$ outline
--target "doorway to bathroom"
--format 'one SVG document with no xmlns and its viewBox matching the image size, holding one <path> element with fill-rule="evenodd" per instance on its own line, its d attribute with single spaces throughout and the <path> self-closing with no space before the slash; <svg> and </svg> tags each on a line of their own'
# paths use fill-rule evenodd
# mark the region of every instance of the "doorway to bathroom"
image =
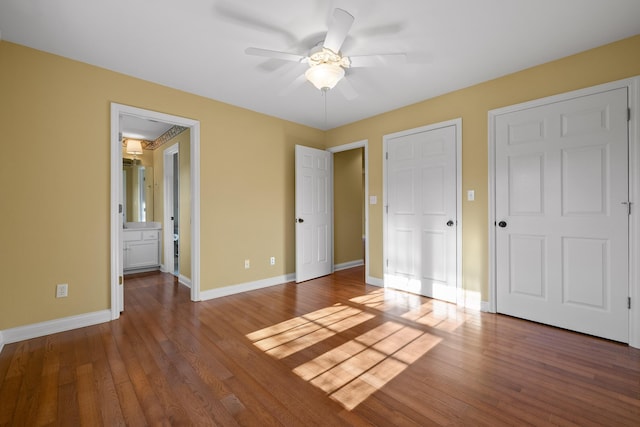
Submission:
<svg viewBox="0 0 640 427">
<path fill-rule="evenodd" d="M 173 221 L 169 222 L 164 218 L 170 210 L 164 209 L 165 203 L 158 199 L 164 199 L 165 194 L 164 190 L 157 192 L 158 198 L 154 197 L 154 203 L 158 210 L 162 209 L 163 247 L 170 249 L 170 256 L 166 257 L 163 250 L 162 268 L 166 271 L 174 272 L 174 265 L 178 266 L 178 273 L 181 280 L 184 269 L 189 274 L 187 284 L 191 289 L 191 301 L 199 300 L 200 247 L 199 240 L 200 229 L 199 208 L 199 142 L 200 134 L 199 121 L 124 105 L 112 103 L 111 108 L 111 243 L 111 305 L 112 319 L 117 319 L 124 309 L 123 236 L 122 170 L 123 159 L 122 124 L 125 117 L 164 123 L 185 129 L 180 142 L 167 147 L 165 151 L 175 145 L 180 154 L 176 156 L 179 187 L 184 187 L 188 189 L 186 193 L 180 188 L 177 198 L 179 210 L 178 217 L 185 221 L 187 230 L 179 225 L 178 233 L 174 233 Z M 178 234 L 183 253 L 188 253 L 187 259 L 179 258 L 176 264 L 174 254 L 174 234 Z M 153 186 L 160 185 L 165 188 L 164 172 L 155 175 Z M 164 151 L 158 158 L 156 170 L 164 168 Z M 171 157 L 171 165 L 167 169 L 174 171 L 174 161 Z M 172 263 L 171 269 L 167 269 L 168 260 Z M 185 269 L 179 267 L 181 261 L 184 265 Z M 184 241 L 185 231 L 189 237 Z M 170 187 L 174 187 L 172 178 Z M 188 162 L 185 168 L 183 162 Z M 169 246 L 165 243 L 169 239 Z"/>
</svg>

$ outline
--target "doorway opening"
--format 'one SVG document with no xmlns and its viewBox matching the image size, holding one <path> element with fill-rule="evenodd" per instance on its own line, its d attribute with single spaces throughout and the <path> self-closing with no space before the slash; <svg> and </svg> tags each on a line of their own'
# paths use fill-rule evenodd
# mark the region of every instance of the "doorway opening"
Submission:
<svg viewBox="0 0 640 427">
<path fill-rule="evenodd" d="M 374 204 L 369 198 L 368 175 L 368 139 L 351 143 L 333 147 L 326 149 L 335 157 L 339 153 L 351 152 L 353 154 L 361 152 L 361 175 L 358 179 L 355 175 L 346 178 L 350 180 L 358 180 L 358 182 L 349 183 L 356 186 L 361 185 L 363 194 L 361 199 L 356 202 L 362 203 L 362 220 L 360 228 L 362 236 L 360 242 L 349 242 L 353 244 L 361 244 L 364 258 L 365 274 L 365 281 L 369 284 L 380 285 L 379 280 L 370 276 L 369 249 L 370 244 L 369 239 L 369 203 Z M 347 260 L 342 260 L 338 259 L 338 263 L 334 261 L 334 269 L 338 270 L 362 265 L 359 259 Z M 333 185 L 340 185 L 340 182 L 336 180 Z M 339 232 L 333 224 L 335 232 Z M 336 250 L 332 252 L 336 257 Z M 334 222 L 337 220 L 334 213 Z M 334 211 L 335 213 L 335 202 L 334 204 Z M 333 240 L 335 245 L 335 236 Z"/>
<path fill-rule="evenodd" d="M 198 301 L 200 297 L 200 246 L 199 237 L 200 233 L 199 184 L 200 177 L 199 166 L 200 126 L 198 121 L 181 117 L 114 103 L 111 103 L 111 213 L 110 217 L 111 227 L 111 249 L 110 253 L 111 263 L 111 309 L 112 319 L 117 319 L 124 309 L 123 274 L 123 236 L 122 193 L 123 189 L 122 178 L 122 123 L 124 117 L 130 117 L 163 123 L 188 128 L 188 146 L 190 165 L 188 169 L 189 198 L 187 203 L 189 212 L 188 219 L 190 235 L 189 244 L 190 260 L 189 264 L 190 270 L 189 284 L 191 288 L 191 301 Z M 173 262 L 173 238 L 170 245 L 171 257 L 168 258 Z M 170 233 L 173 237 L 173 224 L 169 228 Z M 166 219 L 164 229 L 168 229 Z M 167 261 L 166 256 L 163 261 Z"/>
</svg>

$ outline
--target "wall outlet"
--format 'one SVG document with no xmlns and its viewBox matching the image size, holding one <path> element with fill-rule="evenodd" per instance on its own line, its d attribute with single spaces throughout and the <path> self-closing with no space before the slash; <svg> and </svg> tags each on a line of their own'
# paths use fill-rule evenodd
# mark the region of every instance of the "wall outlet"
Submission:
<svg viewBox="0 0 640 427">
<path fill-rule="evenodd" d="M 244 263 L 244 267 L 245 269 L 249 269 L 250 267 L 250 261 L 249 259 L 245 259 Z"/>
<path fill-rule="evenodd" d="M 271 266 L 275 265 L 276 262 L 275 257 L 270 257 L 270 264 Z"/>
<path fill-rule="evenodd" d="M 57 284 L 56 289 L 56 298 L 68 297 L 68 284 Z"/>
</svg>

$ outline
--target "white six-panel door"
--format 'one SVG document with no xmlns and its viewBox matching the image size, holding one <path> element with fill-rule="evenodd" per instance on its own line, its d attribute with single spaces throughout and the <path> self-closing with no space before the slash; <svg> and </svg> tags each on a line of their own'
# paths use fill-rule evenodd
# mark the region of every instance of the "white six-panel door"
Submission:
<svg viewBox="0 0 640 427">
<path fill-rule="evenodd" d="M 456 236 L 457 214 L 456 125 L 450 125 L 427 130 L 422 130 L 387 139 L 387 216 L 385 285 L 452 302 L 457 302 L 457 240 Z"/>
<path fill-rule="evenodd" d="M 332 273 L 332 212 L 332 154 L 327 151 L 296 145 L 295 150 L 296 174 L 295 186 L 296 232 L 296 282 L 301 282 Z"/>
<path fill-rule="evenodd" d="M 495 195 L 496 229 L 495 233 L 497 312 L 624 342 L 629 340 L 627 299 L 629 294 L 628 285 L 629 250 L 627 89 L 623 88 L 499 115 L 495 121 Z"/>
</svg>

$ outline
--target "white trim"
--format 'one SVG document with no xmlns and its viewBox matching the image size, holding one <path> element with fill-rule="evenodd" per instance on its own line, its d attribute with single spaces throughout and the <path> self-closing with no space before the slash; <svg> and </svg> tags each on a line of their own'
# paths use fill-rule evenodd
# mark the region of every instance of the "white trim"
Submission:
<svg viewBox="0 0 640 427">
<path fill-rule="evenodd" d="M 111 310 L 102 310 L 95 312 L 72 316 L 34 324 L 22 326 L 2 331 L 0 333 L 3 337 L 6 344 L 39 337 L 51 334 L 63 332 L 107 322 L 111 320 Z"/>
<path fill-rule="evenodd" d="M 338 264 L 334 264 L 334 272 L 348 269 L 361 266 L 365 264 L 363 259 L 359 259 L 361 260 L 356 260 Z"/>
<path fill-rule="evenodd" d="M 481 301 L 481 305 L 480 310 L 482 312 L 490 312 L 489 307 L 489 303 L 486 301 Z"/>
<path fill-rule="evenodd" d="M 191 288 L 192 284 L 190 278 L 181 274 L 179 274 L 178 278 L 178 282 L 183 285 L 189 288 Z"/>
<path fill-rule="evenodd" d="M 629 158 L 630 184 L 629 189 L 632 206 L 632 214 L 630 220 L 630 251 L 629 294 L 632 303 L 629 315 L 630 326 L 629 331 L 629 346 L 640 349 L 640 76 L 629 80 L 629 108 L 631 108 L 631 115 L 629 123 Z"/>
<path fill-rule="evenodd" d="M 385 243 L 388 241 L 387 218 L 387 213 L 385 208 L 388 204 L 388 190 L 387 161 L 385 153 L 388 153 L 388 145 L 390 140 L 396 138 L 416 133 L 428 131 L 455 125 L 456 133 L 456 213 L 457 218 L 456 233 L 456 303 L 460 305 L 464 305 L 465 297 L 465 291 L 462 286 L 462 229 L 463 225 L 462 216 L 462 118 L 458 118 L 446 121 L 388 134 L 383 136 L 382 166 L 383 174 L 383 270 L 386 274 L 386 265 L 385 261 L 388 257 L 388 249 Z M 384 286 L 384 279 L 381 279 L 382 286 Z"/>
<path fill-rule="evenodd" d="M 366 280 L 366 284 L 378 287 L 384 287 L 384 280 L 379 278 L 368 276 L 367 276 Z"/>
<path fill-rule="evenodd" d="M 173 156 L 177 153 L 179 162 L 179 144 L 177 143 L 165 149 L 162 153 L 163 171 L 163 198 L 164 202 L 163 211 L 163 218 L 164 222 L 163 233 L 163 255 L 165 270 L 173 275 L 175 270 L 174 255 L 174 239 L 173 241 L 174 230 L 167 225 L 172 223 L 173 209 L 175 203 L 174 199 L 173 182 L 174 178 L 173 167 Z"/>
<path fill-rule="evenodd" d="M 120 104 L 111 102 L 111 108 L 111 201 L 111 211 L 110 215 L 111 227 L 111 251 L 111 275 L 110 279 L 111 289 L 111 319 L 117 319 L 120 315 L 120 306 L 124 304 L 120 299 L 118 287 L 118 279 L 121 269 L 119 255 L 121 248 L 119 238 L 119 218 L 118 207 L 120 202 L 119 195 L 121 184 L 121 174 L 120 170 L 122 165 L 120 135 L 120 115 L 123 114 L 183 126 L 190 128 L 191 213 L 191 301 L 200 301 L 200 121 Z"/>
<path fill-rule="evenodd" d="M 368 149 L 368 140 L 363 140 L 346 144 L 328 148 L 327 150 L 333 154 L 340 152 L 347 151 L 359 148 L 363 148 L 365 181 L 364 195 L 365 215 L 365 234 L 364 238 L 365 242 L 365 256 L 364 260 L 365 266 L 365 272 L 366 282 L 375 281 L 375 278 L 370 277 L 370 242 L 369 235 L 370 237 L 369 214 L 369 172 Z M 333 236 L 332 238 L 332 245 L 333 243 Z"/>
<path fill-rule="evenodd" d="M 496 219 L 495 210 L 495 124 L 497 117 L 504 114 L 607 91 L 623 88 L 628 88 L 629 109 L 631 107 L 631 118 L 629 122 L 629 197 L 632 204 L 632 213 L 630 219 L 629 240 L 629 295 L 632 300 L 632 305 L 629 311 L 629 346 L 640 349 L 640 186 L 640 76 L 616 81 L 509 106 L 489 111 L 488 116 L 488 188 L 489 220 L 488 224 L 489 246 L 489 299 L 487 303 L 489 312 L 496 313 L 496 262 L 495 223 Z"/>
<path fill-rule="evenodd" d="M 228 296 L 241 293 L 279 285 L 295 281 L 295 274 L 286 274 L 288 275 L 274 277 L 266 279 L 234 285 L 203 291 L 200 294 L 202 301 Z"/>
<path fill-rule="evenodd" d="M 4 332 L 0 331 L 0 353 L 2 352 L 5 342 L 4 343 L 3 333 Z"/>
</svg>

